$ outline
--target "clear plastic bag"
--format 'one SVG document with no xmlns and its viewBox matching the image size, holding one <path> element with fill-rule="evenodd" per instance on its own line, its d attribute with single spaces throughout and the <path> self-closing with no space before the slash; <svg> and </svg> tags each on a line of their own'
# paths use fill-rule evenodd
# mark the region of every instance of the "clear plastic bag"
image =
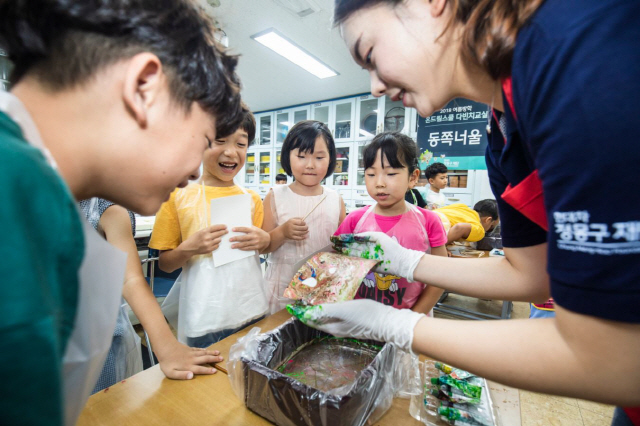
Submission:
<svg viewBox="0 0 640 426">
<path fill-rule="evenodd" d="M 471 420 L 465 422 L 458 420 L 446 420 L 438 413 L 438 409 L 441 405 L 442 401 L 431 393 L 432 386 L 431 379 L 441 377 L 444 373 L 435 367 L 436 361 L 420 362 L 420 375 L 423 391 L 418 395 L 411 396 L 410 410 L 410 414 L 417 420 L 428 426 L 467 425 L 482 425 L 482 423 Z M 492 401 L 488 384 L 484 378 L 474 377 L 474 382 L 482 387 L 482 393 L 480 399 L 477 404 L 451 403 L 448 405 L 455 410 L 466 411 L 472 415 L 487 421 L 486 425 L 495 426 L 502 426 L 498 413 Z"/>
<path fill-rule="evenodd" d="M 395 396 L 401 398 L 411 398 L 415 396 L 422 395 L 423 389 L 420 370 L 421 364 L 416 354 L 410 353 L 404 351 L 398 350 L 398 355 L 394 370 Z"/>
<path fill-rule="evenodd" d="M 316 339 L 332 336 L 309 327 L 292 318 L 276 329 L 266 334 L 259 334 L 259 329 L 255 328 L 231 347 L 228 363 L 228 371 L 233 390 L 249 409 L 270 421 L 279 425 L 363 425 L 367 422 L 374 422 L 382 416 L 391 405 L 396 387 L 394 373 L 394 365 L 399 352 L 394 345 L 368 341 L 362 343 L 382 347 L 369 364 L 355 375 L 355 379 L 351 382 L 327 392 L 316 389 L 278 371 L 276 369 L 302 346 Z"/>
<path fill-rule="evenodd" d="M 337 338 L 328 336 L 316 338 L 301 347 L 277 366 L 275 370 L 295 379 L 306 385 L 324 392 L 340 395 L 346 393 L 355 382 L 357 377 L 374 359 L 382 347 L 367 345 L 353 339 Z"/>
</svg>

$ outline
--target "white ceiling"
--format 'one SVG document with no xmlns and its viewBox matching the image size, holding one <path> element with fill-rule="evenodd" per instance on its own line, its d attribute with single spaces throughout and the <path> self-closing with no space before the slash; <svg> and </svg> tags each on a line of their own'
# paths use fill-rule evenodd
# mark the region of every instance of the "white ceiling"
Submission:
<svg viewBox="0 0 640 426">
<path fill-rule="evenodd" d="M 332 27 L 333 0 L 314 0 L 321 10 L 304 18 L 300 18 L 270 0 L 220 0 L 221 6 L 214 8 L 206 4 L 206 0 L 199 0 L 203 5 L 219 23 L 228 36 L 230 52 L 241 55 L 237 71 L 241 79 L 243 87 L 242 95 L 244 100 L 254 112 L 304 103 L 368 92 L 370 88 L 367 72 L 354 63 L 337 29 Z M 272 27 L 276 29 L 338 72 L 338 76 L 322 79 L 316 77 L 253 40 L 250 36 Z"/>
</svg>

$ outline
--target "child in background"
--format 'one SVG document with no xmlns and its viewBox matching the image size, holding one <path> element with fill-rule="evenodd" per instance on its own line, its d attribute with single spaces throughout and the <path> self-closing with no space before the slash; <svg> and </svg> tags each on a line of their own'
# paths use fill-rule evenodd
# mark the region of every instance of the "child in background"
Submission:
<svg viewBox="0 0 640 426">
<path fill-rule="evenodd" d="M 233 228 L 233 232 L 243 232 L 247 234 L 231 238 L 232 248 L 260 251 L 269 245 L 269 235 L 260 228 L 263 218 L 263 206 L 259 195 L 234 184 L 234 178 L 244 165 L 248 147 L 255 137 L 255 119 L 245 106 L 243 121 L 237 131 L 229 137 L 209 142 L 209 147 L 204 154 L 202 179 L 172 193 L 168 202 L 164 203 L 157 215 L 149 246 L 160 251 L 159 266 L 163 271 L 170 272 L 182 267 L 183 271 L 166 300 L 179 298 L 178 337 L 180 341 L 192 347 L 205 348 L 263 317 L 268 307 L 264 291 L 258 254 L 223 265 L 214 267 L 211 253 L 217 249 L 223 235 L 228 232 L 225 225 L 219 224 L 208 225 L 211 199 L 251 193 L 253 228 Z"/>
<path fill-rule="evenodd" d="M 448 182 L 448 169 L 443 163 L 435 162 L 426 168 L 425 172 L 425 176 L 428 181 L 429 185 L 425 190 L 425 197 L 428 210 L 434 210 L 445 206 L 446 199 L 441 190 L 445 189 Z"/>
<path fill-rule="evenodd" d="M 99 198 L 93 198 L 78 202 L 80 210 L 91 225 L 110 243 L 128 254 L 126 272 L 122 295 L 146 331 L 153 347 L 153 351 L 159 360 L 160 368 L 167 377 L 173 379 L 191 379 L 196 374 L 214 374 L 217 369 L 200 365 L 222 361 L 218 351 L 194 350 L 178 342 L 169 327 L 157 301 L 143 274 L 134 237 L 135 233 L 135 217 L 133 213 L 109 201 Z M 100 375 L 92 393 L 96 393 L 141 371 L 143 367 L 140 340 L 131 324 L 124 300 L 118 316 L 111 346 Z"/>
<path fill-rule="evenodd" d="M 291 301 L 282 297 L 284 291 L 295 274 L 294 264 L 329 244 L 329 239 L 346 215 L 344 202 L 335 190 L 322 186 L 320 182 L 333 173 L 336 162 L 336 152 L 333 138 L 327 126 L 319 121 L 308 120 L 299 122 L 291 128 L 284 141 L 281 153 L 281 165 L 288 175 L 296 178 L 292 184 L 275 186 L 265 198 L 265 216 L 263 229 L 269 233 L 271 238 L 270 245 L 264 252 L 271 252 L 265 278 L 268 283 L 268 289 L 270 312 L 274 313 L 284 308 Z M 316 207 L 311 214 L 304 220 L 302 219 Z"/>
<path fill-rule="evenodd" d="M 135 217 L 133 213 L 109 201 L 99 198 L 84 199 L 78 203 L 80 210 L 85 218 L 102 237 L 128 254 L 126 274 L 124 278 L 123 295 L 128 302 L 133 292 L 144 296 L 149 296 L 157 308 L 156 312 L 160 314 L 167 332 L 174 338 L 160 311 L 159 307 L 143 275 L 139 257 L 134 239 L 136 226 Z M 98 380 L 92 392 L 94 394 L 143 370 L 143 366 L 140 339 L 133 328 L 126 307 L 124 299 L 120 307 L 111 345 Z M 144 286 L 145 293 L 140 292 Z"/>
<path fill-rule="evenodd" d="M 413 187 L 412 187 L 406 192 L 405 197 L 405 201 L 422 208 L 427 208 L 427 204 L 422 196 L 422 195 L 419 190 Z"/>
<path fill-rule="evenodd" d="M 463 239 L 469 242 L 474 242 L 479 241 L 484 237 L 486 233 L 490 232 L 498 225 L 499 220 L 496 200 L 486 199 L 476 203 L 473 209 L 461 203 L 454 204 L 437 209 L 434 212 L 440 216 L 447 235 L 447 244 L 451 243 L 456 240 Z"/>
<path fill-rule="evenodd" d="M 352 212 L 340 226 L 335 234 L 342 234 L 368 232 L 382 232 L 394 238 L 404 247 L 446 257 L 446 235 L 441 222 L 435 213 L 413 205 L 405 201 L 405 194 L 410 186 L 418 180 L 419 174 L 416 144 L 410 137 L 397 132 L 385 132 L 376 136 L 364 150 L 363 155 L 367 192 L 378 204 L 361 208 Z M 401 277 L 371 272 L 365 279 L 355 298 L 368 298 L 400 309 L 407 308 L 432 316 L 432 310 L 442 293 L 441 289 L 418 282 L 410 282 Z"/>
<path fill-rule="evenodd" d="M 549 298 L 546 302 L 539 304 L 530 303 L 530 318 L 550 318 L 555 317 L 555 309 L 554 302 L 553 298 Z"/>
<path fill-rule="evenodd" d="M 287 176 L 283 174 L 277 174 L 275 180 L 276 185 L 286 185 L 287 181 Z"/>
</svg>

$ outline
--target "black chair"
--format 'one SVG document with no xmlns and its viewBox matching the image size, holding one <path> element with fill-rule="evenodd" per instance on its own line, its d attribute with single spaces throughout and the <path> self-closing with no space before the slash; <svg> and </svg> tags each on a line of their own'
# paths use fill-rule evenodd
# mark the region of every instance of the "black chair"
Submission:
<svg viewBox="0 0 640 426">
<path fill-rule="evenodd" d="M 149 248 L 148 253 L 148 259 L 142 262 L 149 264 L 147 272 L 147 281 L 149 284 L 155 297 L 166 297 L 171 288 L 183 269 L 180 268 L 170 273 L 164 272 L 160 268 L 156 268 L 156 263 L 159 258 L 159 251 L 154 249 Z"/>
</svg>

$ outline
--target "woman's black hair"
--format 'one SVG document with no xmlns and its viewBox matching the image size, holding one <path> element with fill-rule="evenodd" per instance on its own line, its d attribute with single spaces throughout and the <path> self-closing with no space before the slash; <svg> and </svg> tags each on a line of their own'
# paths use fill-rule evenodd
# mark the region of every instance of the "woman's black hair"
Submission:
<svg viewBox="0 0 640 426">
<path fill-rule="evenodd" d="M 281 154 L 281 165 L 287 175 L 292 176 L 290 161 L 290 154 L 295 149 L 305 153 L 314 153 L 316 139 L 321 136 L 327 144 L 330 160 L 325 178 L 332 174 L 336 165 L 336 152 L 334 140 L 328 127 L 323 122 L 312 120 L 305 120 L 297 123 L 293 126 L 287 135 L 283 143 Z"/>
<path fill-rule="evenodd" d="M 418 167 L 418 149 L 416 143 L 408 136 L 399 132 L 384 132 L 375 136 L 373 140 L 367 145 L 363 151 L 363 161 L 365 169 L 372 167 L 376 160 L 378 151 L 381 151 L 381 167 L 385 167 L 384 163 L 385 157 L 392 168 L 407 168 L 410 176 Z"/>
<path fill-rule="evenodd" d="M 10 79 L 14 85 L 27 75 L 35 77 L 47 90 L 56 91 L 82 85 L 98 74 L 103 68 L 142 52 L 151 52 L 159 58 L 168 77 L 172 99 L 187 112 L 195 101 L 202 109 L 216 118 L 217 137 L 225 137 L 237 129 L 242 119 L 238 79 L 235 72 L 238 57 L 227 55 L 213 39 L 214 28 L 211 18 L 190 0 L 0 0 L 0 45 L 7 53 L 14 66 Z"/>
<path fill-rule="evenodd" d="M 335 24 L 337 25 L 342 23 L 355 12 L 361 9 L 375 6 L 382 3 L 386 3 L 392 6 L 396 6 L 405 1 L 406 0 L 334 0 L 334 15 L 333 19 Z"/>
</svg>

